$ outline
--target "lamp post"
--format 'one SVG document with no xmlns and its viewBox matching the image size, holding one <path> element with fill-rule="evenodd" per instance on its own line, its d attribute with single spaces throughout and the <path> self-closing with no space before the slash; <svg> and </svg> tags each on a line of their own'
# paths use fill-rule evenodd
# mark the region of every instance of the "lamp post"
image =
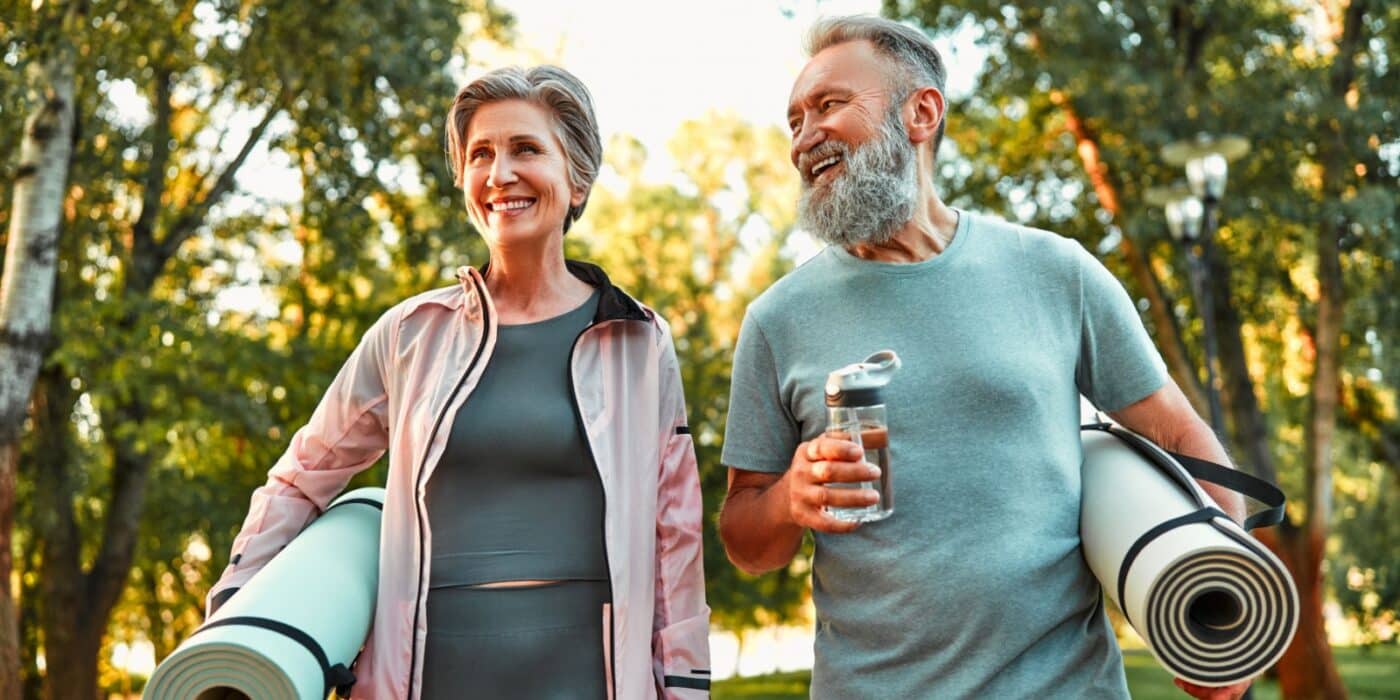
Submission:
<svg viewBox="0 0 1400 700">
<path fill-rule="evenodd" d="M 1211 424 L 1218 437 L 1224 439 L 1224 425 L 1216 376 L 1216 360 L 1218 353 L 1209 265 L 1213 237 L 1218 227 L 1218 210 L 1225 191 L 1229 163 L 1245 155 L 1250 150 L 1246 139 L 1235 136 L 1215 137 L 1201 132 L 1194 138 L 1170 143 L 1162 148 L 1161 157 L 1169 164 L 1185 168 L 1190 192 L 1178 187 L 1157 191 L 1158 204 L 1165 207 L 1169 230 L 1173 238 L 1185 248 L 1193 294 L 1202 317 L 1207 371 L 1207 391 Z"/>
<path fill-rule="evenodd" d="M 1215 359 L 1217 354 L 1214 327 L 1213 308 L 1206 284 L 1206 271 L 1196 246 L 1201 241 L 1204 218 L 1204 204 L 1182 184 L 1170 187 L 1153 187 L 1147 193 L 1147 202 L 1164 208 L 1169 232 L 1174 242 L 1180 245 L 1185 256 L 1191 292 L 1202 319 L 1206 362 L 1206 390 L 1211 428 L 1218 436 L 1223 438 L 1223 413 L 1216 385 Z"/>
</svg>

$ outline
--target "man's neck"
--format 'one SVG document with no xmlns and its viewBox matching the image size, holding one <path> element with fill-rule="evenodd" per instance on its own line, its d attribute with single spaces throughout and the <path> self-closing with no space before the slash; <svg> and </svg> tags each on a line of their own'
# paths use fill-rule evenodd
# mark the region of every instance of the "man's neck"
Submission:
<svg viewBox="0 0 1400 700">
<path fill-rule="evenodd" d="M 851 254 L 865 260 L 900 263 L 915 263 L 930 259 L 946 250 L 953 240 L 960 216 L 959 212 L 947 206 L 930 187 L 920 198 L 913 217 L 907 222 L 886 242 L 881 244 L 862 243 L 845 247 Z"/>
</svg>

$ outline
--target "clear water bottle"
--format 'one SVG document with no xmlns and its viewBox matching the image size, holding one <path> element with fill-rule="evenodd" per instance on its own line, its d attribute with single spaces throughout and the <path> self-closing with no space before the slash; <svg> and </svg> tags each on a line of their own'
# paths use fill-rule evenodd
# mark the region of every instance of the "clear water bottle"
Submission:
<svg viewBox="0 0 1400 700">
<path fill-rule="evenodd" d="M 872 354 L 864 361 L 841 368 L 829 374 L 825 390 L 825 399 L 828 410 L 827 435 L 852 441 L 864 449 L 865 461 L 878 467 L 880 474 L 877 482 L 828 483 L 831 488 L 869 488 L 877 491 L 880 500 L 872 506 L 849 508 L 827 508 L 828 512 L 836 519 L 849 522 L 873 522 L 889 517 L 894 509 L 887 420 L 882 391 L 900 365 L 899 357 L 889 349 Z"/>
</svg>

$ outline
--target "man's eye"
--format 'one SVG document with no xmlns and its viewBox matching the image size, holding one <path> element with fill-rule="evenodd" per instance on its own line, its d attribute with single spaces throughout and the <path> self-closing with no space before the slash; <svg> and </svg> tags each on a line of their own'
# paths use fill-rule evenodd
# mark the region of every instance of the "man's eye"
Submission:
<svg viewBox="0 0 1400 700">
<path fill-rule="evenodd" d="M 840 103 L 839 101 L 834 99 L 826 99 L 828 100 L 823 100 L 820 106 L 822 111 L 828 111 L 832 107 Z"/>
</svg>

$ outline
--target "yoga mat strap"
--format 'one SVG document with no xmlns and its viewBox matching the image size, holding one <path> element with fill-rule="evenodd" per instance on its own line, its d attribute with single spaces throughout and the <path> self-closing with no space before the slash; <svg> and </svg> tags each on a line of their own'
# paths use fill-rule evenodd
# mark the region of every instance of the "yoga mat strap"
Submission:
<svg viewBox="0 0 1400 700">
<path fill-rule="evenodd" d="M 322 670 L 325 683 L 324 693 L 329 694 L 333 689 L 340 698 L 349 697 L 349 690 L 356 680 L 354 674 L 345 664 L 337 663 L 332 665 L 321 646 L 309 634 L 298 628 L 277 620 L 251 616 L 236 616 L 208 622 L 196 630 L 194 634 L 221 626 L 239 625 L 263 628 L 277 633 L 296 641 L 311 653 Z"/>
<path fill-rule="evenodd" d="M 1135 559 L 1147 545 L 1169 531 L 1188 524 L 1207 522 L 1217 517 L 1230 519 L 1227 514 L 1215 507 L 1205 507 L 1188 514 L 1167 520 L 1148 530 L 1137 539 L 1128 550 L 1119 569 L 1117 584 L 1118 601 L 1124 601 L 1127 576 Z M 1125 619 L 1129 618 L 1125 605 L 1123 611 Z"/>
<path fill-rule="evenodd" d="M 1285 515 L 1285 497 L 1281 490 L 1275 485 L 1241 471 L 1179 453 L 1166 451 L 1174 458 L 1196 479 L 1210 482 L 1242 494 L 1267 506 L 1246 518 L 1242 526 L 1246 530 L 1275 525 L 1281 522 Z"/>
<path fill-rule="evenodd" d="M 1276 485 L 1248 474 L 1242 471 L 1190 456 L 1167 450 L 1131 431 L 1107 422 L 1097 422 L 1080 426 L 1082 430 L 1096 430 L 1109 433 L 1121 439 L 1170 476 L 1180 481 L 1179 473 L 1163 463 L 1162 455 L 1170 456 L 1187 473 L 1195 479 L 1216 484 L 1263 504 L 1264 508 L 1245 518 L 1242 528 L 1248 530 L 1275 525 L 1283 521 L 1285 514 L 1285 495 Z"/>
<path fill-rule="evenodd" d="M 326 512 L 335 508 L 352 504 L 359 504 L 368 505 L 382 511 L 384 506 L 380 501 L 369 498 L 352 498 L 338 501 L 330 505 L 326 510 Z"/>
</svg>

